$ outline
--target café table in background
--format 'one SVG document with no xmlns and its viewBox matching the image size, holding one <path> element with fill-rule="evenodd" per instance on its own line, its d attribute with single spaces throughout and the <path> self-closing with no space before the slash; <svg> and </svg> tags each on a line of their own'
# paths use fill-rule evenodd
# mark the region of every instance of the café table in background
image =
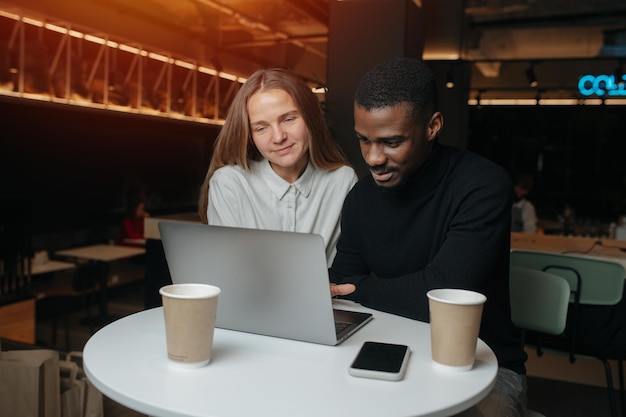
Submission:
<svg viewBox="0 0 626 417">
<path fill-rule="evenodd" d="M 49 273 L 58 272 L 75 268 L 76 266 L 74 263 L 55 260 L 49 260 L 45 262 L 40 264 L 31 263 L 31 275 L 37 275 Z"/>
<path fill-rule="evenodd" d="M 329 346 L 221 329 L 215 330 L 212 360 L 209 365 L 199 369 L 183 370 L 170 367 L 168 363 L 162 306 L 130 315 L 105 326 L 89 339 L 84 349 L 84 368 L 89 379 L 104 395 L 133 410 L 155 417 L 234 417 L 238 416 L 273 417 L 339 417 L 450 416 L 470 407 L 486 396 L 493 386 L 498 367 L 495 355 L 485 343 L 479 340 L 477 347 L 477 358 L 474 368 L 467 372 L 448 371 L 432 366 L 430 343 L 430 326 L 425 323 L 365 308 L 345 300 L 333 300 L 334 304 L 346 309 L 371 312 L 375 316 L 370 322 L 338 346 Z M 354 377 L 348 374 L 348 368 L 365 340 L 409 345 L 412 350 L 404 380 L 386 381 Z"/>
<path fill-rule="evenodd" d="M 547 235 L 529 234 L 513 232 L 511 235 L 511 250 L 522 250 L 553 253 L 560 254 L 585 257 L 616 262 L 622 264 L 626 269 L 626 241 L 604 238 L 600 238 L 573 236 Z"/>
<path fill-rule="evenodd" d="M 511 232 L 511 249 L 518 249 L 539 251 L 563 254 L 575 254 L 611 258 L 626 258 L 626 241 L 605 238 L 572 236 L 530 234 Z"/>
<path fill-rule="evenodd" d="M 117 245 L 96 244 L 87 246 L 57 251 L 55 255 L 60 257 L 91 262 L 97 262 L 102 264 L 102 273 L 100 277 L 100 286 L 99 320 L 105 323 L 111 320 L 107 312 L 107 299 L 106 294 L 108 274 L 108 263 L 117 260 L 126 259 L 145 254 L 145 249 L 138 247 L 133 247 Z"/>
</svg>

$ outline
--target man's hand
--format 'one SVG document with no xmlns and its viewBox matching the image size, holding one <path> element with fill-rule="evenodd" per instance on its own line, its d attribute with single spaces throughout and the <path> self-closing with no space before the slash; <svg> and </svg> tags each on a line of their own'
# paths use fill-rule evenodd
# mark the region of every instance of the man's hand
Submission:
<svg viewBox="0 0 626 417">
<path fill-rule="evenodd" d="M 353 284 L 337 284 L 331 283 L 330 285 L 331 297 L 334 297 L 342 295 L 347 295 L 354 292 L 356 290 L 356 286 Z"/>
</svg>

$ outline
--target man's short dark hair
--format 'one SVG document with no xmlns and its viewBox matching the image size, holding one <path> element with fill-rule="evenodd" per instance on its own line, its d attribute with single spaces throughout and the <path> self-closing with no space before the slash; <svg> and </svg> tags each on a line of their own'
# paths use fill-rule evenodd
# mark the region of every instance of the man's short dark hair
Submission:
<svg viewBox="0 0 626 417">
<path fill-rule="evenodd" d="M 438 109 L 438 98 L 436 81 L 433 73 L 423 62 L 416 59 L 403 57 L 397 57 L 385 61 L 377 65 L 368 71 L 358 84 L 355 95 L 355 103 L 368 111 L 392 106 L 405 102 L 413 106 L 413 117 L 424 123 Z"/>
</svg>

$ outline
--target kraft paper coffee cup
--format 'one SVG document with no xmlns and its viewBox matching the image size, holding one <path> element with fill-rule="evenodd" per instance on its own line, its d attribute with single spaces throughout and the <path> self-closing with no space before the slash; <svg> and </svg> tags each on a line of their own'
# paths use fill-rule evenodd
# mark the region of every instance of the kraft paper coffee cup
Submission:
<svg viewBox="0 0 626 417">
<path fill-rule="evenodd" d="M 159 291 L 162 297 L 166 335 L 167 353 L 171 366 L 179 368 L 197 368 L 207 365 L 211 359 L 218 297 L 221 291 L 219 287 L 203 284 L 175 284 L 162 287 Z"/>
<path fill-rule="evenodd" d="M 473 291 L 457 289 L 438 289 L 427 292 L 429 302 L 432 358 L 436 366 L 455 371 L 468 371 L 473 367 L 483 308 L 486 299 L 484 295 Z"/>
</svg>

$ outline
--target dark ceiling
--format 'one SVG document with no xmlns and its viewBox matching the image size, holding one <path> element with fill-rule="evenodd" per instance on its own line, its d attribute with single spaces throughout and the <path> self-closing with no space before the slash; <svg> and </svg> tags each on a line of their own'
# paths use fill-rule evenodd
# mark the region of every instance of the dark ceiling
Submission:
<svg viewBox="0 0 626 417">
<path fill-rule="evenodd" d="M 429 42 L 436 36 L 451 36 L 444 33 L 457 34 L 459 22 L 464 28 L 458 41 L 460 58 L 472 61 L 481 60 L 502 60 L 595 57 L 609 52 L 600 50 L 605 40 L 605 31 L 626 30 L 626 1 L 613 0 L 468 0 L 463 8 L 458 0 L 415 1 L 422 4 L 427 23 L 429 16 L 437 16 L 436 24 L 426 26 L 425 41 L 425 59 L 440 52 L 429 48 Z M 134 13 L 170 26 L 221 51 L 242 55 L 263 65 L 271 64 L 290 66 L 288 48 L 299 48 L 304 53 L 322 59 L 326 57 L 330 0 L 136 0 L 132 2 L 120 0 L 92 0 L 129 13 Z M 457 10 L 463 17 L 455 17 Z"/>
</svg>

